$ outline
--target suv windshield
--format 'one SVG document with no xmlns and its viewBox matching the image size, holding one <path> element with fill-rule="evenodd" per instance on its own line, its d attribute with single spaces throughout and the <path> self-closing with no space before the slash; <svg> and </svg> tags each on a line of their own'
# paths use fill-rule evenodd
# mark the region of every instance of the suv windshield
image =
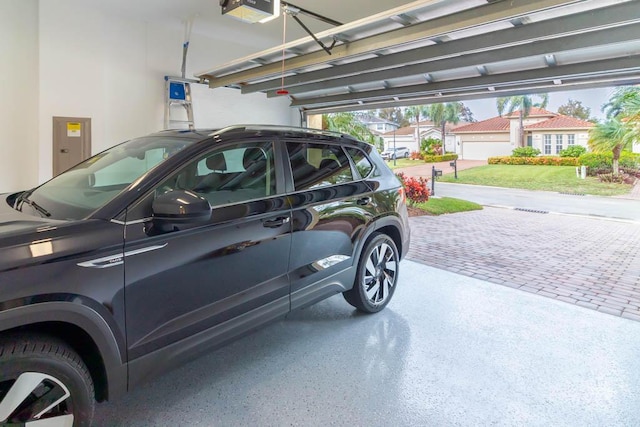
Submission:
<svg viewBox="0 0 640 427">
<path fill-rule="evenodd" d="M 133 182 L 177 152 L 197 141 L 193 139 L 157 136 L 134 139 L 109 149 L 86 160 L 30 192 L 23 193 L 16 201 L 14 206 L 17 210 L 28 212 L 57 219 L 83 219 L 113 199 Z"/>
</svg>

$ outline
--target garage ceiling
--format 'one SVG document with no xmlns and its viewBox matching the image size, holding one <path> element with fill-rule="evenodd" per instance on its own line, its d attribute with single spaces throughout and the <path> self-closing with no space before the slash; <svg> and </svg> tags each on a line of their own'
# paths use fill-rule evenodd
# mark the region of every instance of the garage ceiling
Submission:
<svg viewBox="0 0 640 427">
<path fill-rule="evenodd" d="M 409 3 L 315 34 L 326 45 L 336 44 L 329 55 L 309 36 L 234 61 L 197 74 L 198 78 L 208 81 L 211 87 L 235 87 L 246 93 L 264 92 L 270 97 L 278 96 L 277 91 L 283 87 L 288 91 L 292 106 L 309 113 L 321 113 L 371 109 L 585 88 L 640 83 L 640 0 L 598 0 L 496 0 L 423 0 Z M 286 55 L 282 80 L 282 49 Z M 287 27 L 296 26 L 288 17 Z M 341 16 L 328 14 L 339 21 Z"/>
</svg>

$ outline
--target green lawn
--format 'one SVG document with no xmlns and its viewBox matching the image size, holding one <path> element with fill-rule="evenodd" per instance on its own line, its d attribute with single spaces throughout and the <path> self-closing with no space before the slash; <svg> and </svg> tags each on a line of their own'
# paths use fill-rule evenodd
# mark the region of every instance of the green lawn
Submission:
<svg viewBox="0 0 640 427">
<path fill-rule="evenodd" d="M 427 202 L 417 204 L 416 207 L 434 215 L 448 214 L 452 213 L 477 210 L 481 210 L 484 208 L 480 205 L 469 201 L 453 198 L 444 197 L 440 198 L 431 197 Z"/>
<path fill-rule="evenodd" d="M 601 183 L 594 177 L 588 177 L 584 180 L 576 178 L 575 167 L 571 166 L 495 165 L 487 165 L 457 172 L 460 178 L 456 180 L 452 174 L 445 175 L 440 178 L 440 182 L 451 182 L 502 187 L 584 194 L 608 196 L 625 194 L 631 191 L 631 186 L 623 184 Z"/>
<path fill-rule="evenodd" d="M 401 168 L 420 165 L 424 165 L 426 163 L 422 160 L 414 160 L 407 158 L 408 159 L 401 158 L 403 159 L 396 159 L 396 165 L 394 165 L 394 161 L 393 160 L 385 161 L 385 162 L 392 170 L 397 168 Z"/>
</svg>

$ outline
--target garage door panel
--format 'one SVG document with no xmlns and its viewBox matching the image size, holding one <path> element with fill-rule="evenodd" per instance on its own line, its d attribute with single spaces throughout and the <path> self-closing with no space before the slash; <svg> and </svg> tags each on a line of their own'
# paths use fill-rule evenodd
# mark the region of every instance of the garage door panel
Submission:
<svg viewBox="0 0 640 427">
<path fill-rule="evenodd" d="M 503 156 L 508 156 L 512 154 L 513 146 L 508 142 L 504 143 L 498 142 L 477 143 L 463 142 L 462 158 L 466 160 L 486 160 L 490 157 Z"/>
</svg>

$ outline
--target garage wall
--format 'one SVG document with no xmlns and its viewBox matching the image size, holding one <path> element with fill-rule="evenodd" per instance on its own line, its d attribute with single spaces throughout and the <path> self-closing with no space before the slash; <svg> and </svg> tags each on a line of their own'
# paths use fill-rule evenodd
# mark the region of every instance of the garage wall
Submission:
<svg viewBox="0 0 640 427">
<path fill-rule="evenodd" d="M 0 135 L 0 146 L 4 150 L 0 160 L 0 191 L 5 192 L 31 187 L 50 178 L 52 174 L 52 116 L 90 117 L 92 121 L 92 152 L 96 153 L 127 139 L 162 129 L 164 113 L 164 75 L 180 75 L 184 28 L 170 28 L 134 20 L 80 0 L 1 0 L 0 5 L 0 41 L 3 63 L 12 65 L 0 68 L 0 82 L 13 81 L 9 95 L 5 91 L 0 99 L 0 119 L 4 130 Z M 193 87 L 196 127 L 220 127 L 236 123 L 265 123 L 289 125 L 300 125 L 298 113 L 290 108 L 287 99 L 268 99 L 262 94 L 242 96 L 239 91 L 224 89 L 211 90 L 204 86 Z M 255 48 L 226 41 L 219 41 L 196 34 L 198 24 L 196 19 L 188 57 L 187 76 L 235 58 L 251 54 Z M 16 164 L 18 158 L 25 158 L 25 164 Z"/>
<path fill-rule="evenodd" d="M 0 5 L 0 56 L 1 60 L 0 75 L 1 94 L 0 99 L 0 136 L 0 193 L 24 187 L 31 187 L 37 184 L 38 166 L 37 155 L 38 135 L 38 0 L 1 0 Z"/>
</svg>

